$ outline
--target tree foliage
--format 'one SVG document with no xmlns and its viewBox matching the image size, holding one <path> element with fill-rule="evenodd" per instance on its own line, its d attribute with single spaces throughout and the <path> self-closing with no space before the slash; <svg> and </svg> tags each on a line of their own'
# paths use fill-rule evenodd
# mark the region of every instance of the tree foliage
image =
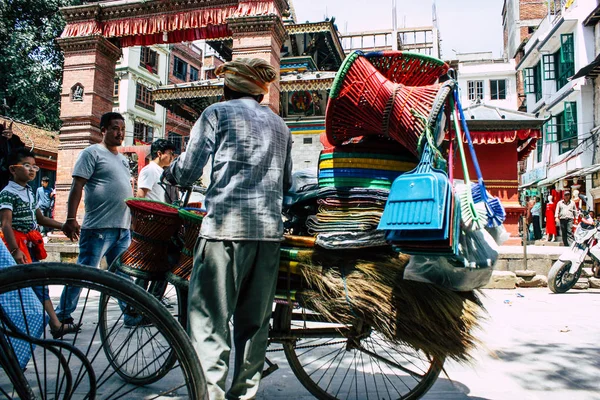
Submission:
<svg viewBox="0 0 600 400">
<path fill-rule="evenodd" d="M 65 22 L 58 7 L 81 4 L 82 0 L 0 0 L 0 113 L 15 119 L 56 131 L 60 128 L 60 95 L 62 75 L 63 56 L 56 40 L 64 30 Z"/>
</svg>

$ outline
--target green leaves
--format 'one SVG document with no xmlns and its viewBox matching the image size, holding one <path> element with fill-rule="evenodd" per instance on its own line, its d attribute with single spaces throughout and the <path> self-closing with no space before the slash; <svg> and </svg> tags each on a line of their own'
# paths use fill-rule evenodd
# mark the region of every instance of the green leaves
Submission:
<svg viewBox="0 0 600 400">
<path fill-rule="evenodd" d="M 56 42 L 66 24 L 59 11 L 59 7 L 82 4 L 82 0 L 0 0 L 0 113 L 18 120 L 56 131 L 61 127 L 60 115 L 60 91 L 62 75 L 63 56 Z M 8 108 L 2 109 L 5 98 Z"/>
</svg>

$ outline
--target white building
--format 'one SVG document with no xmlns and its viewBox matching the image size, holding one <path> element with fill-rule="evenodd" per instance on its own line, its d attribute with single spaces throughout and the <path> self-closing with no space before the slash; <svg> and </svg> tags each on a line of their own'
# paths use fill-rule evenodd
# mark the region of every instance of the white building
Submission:
<svg viewBox="0 0 600 400">
<path fill-rule="evenodd" d="M 524 55 L 517 66 L 517 70 L 523 74 L 526 97 L 527 111 L 547 120 L 536 150 L 529 156 L 522 186 L 536 185 L 544 190 L 572 188 L 575 184 L 588 194 L 591 184 L 573 182 L 572 178 L 579 178 L 578 172 L 592 164 L 592 146 L 588 146 L 594 124 L 593 86 L 583 78 L 569 80 L 579 69 L 588 64 L 595 58 L 593 29 L 584 26 L 583 21 L 597 5 L 595 0 L 578 0 L 559 3 L 540 24 L 525 46 Z"/>
<path fill-rule="evenodd" d="M 474 105 L 482 103 L 489 106 L 512 110 L 517 110 L 517 104 L 518 100 L 515 73 L 515 65 L 514 60 L 507 61 L 503 59 L 494 59 L 491 52 L 483 52 L 479 53 L 473 53 L 457 54 L 458 70 L 458 80 L 461 97 L 461 102 L 464 108 Z"/>
<path fill-rule="evenodd" d="M 123 49 L 123 56 L 117 63 L 116 72 L 113 110 L 121 113 L 125 117 L 126 135 L 123 145 L 128 146 L 136 144 L 150 143 L 154 140 L 165 136 L 164 130 L 166 119 L 166 112 L 165 108 L 153 102 L 150 89 L 154 89 L 168 82 L 169 51 L 168 47 L 159 45 L 150 47 L 131 47 Z"/>
</svg>

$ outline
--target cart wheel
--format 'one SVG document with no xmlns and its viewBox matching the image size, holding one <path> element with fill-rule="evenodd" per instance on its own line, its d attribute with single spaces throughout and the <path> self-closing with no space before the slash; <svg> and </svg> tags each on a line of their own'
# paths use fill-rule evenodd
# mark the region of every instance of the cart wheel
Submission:
<svg viewBox="0 0 600 400">
<path fill-rule="evenodd" d="M 283 341 L 284 352 L 294 374 L 311 394 L 320 399 L 365 399 L 365 398 L 410 400 L 419 398 L 427 392 L 437 379 L 443 367 L 444 360 L 432 358 L 421 352 L 404 345 L 390 342 L 377 332 L 367 327 L 358 328 L 323 321 L 320 315 L 304 308 L 292 310 L 287 304 L 277 304 L 275 323 L 280 324 L 279 329 L 295 339 Z"/>
<path fill-rule="evenodd" d="M 184 330 L 173 318 L 170 312 L 146 291 L 114 273 L 74 264 L 46 263 L 16 266 L 0 270 L 0 300 L 4 313 L 10 320 L 0 320 L 0 330 L 5 330 L 10 338 L 11 326 L 10 321 L 21 320 L 27 321 L 24 330 L 19 332 L 32 336 L 38 336 L 32 329 L 36 326 L 41 326 L 42 340 L 37 342 L 32 338 L 22 341 L 9 340 L 14 354 L 22 354 L 23 349 L 30 349 L 32 355 L 24 372 L 18 365 L 11 368 L 5 363 L 0 363 L 3 368 L 9 368 L 13 376 L 17 372 L 27 381 L 36 398 L 98 398 L 103 399 L 172 397 L 198 399 L 206 399 L 206 382 L 195 351 Z M 80 333 L 66 335 L 60 340 L 53 340 L 42 324 L 33 324 L 44 315 L 40 309 L 39 316 L 31 311 L 36 301 L 25 302 L 26 298 L 38 300 L 29 288 L 39 286 L 48 288 L 53 302 L 57 304 L 63 285 L 82 288 L 77 310 L 74 314 L 75 322 L 83 323 Z M 118 327 L 118 322 L 123 320 L 123 308 L 143 316 L 146 326 L 139 326 L 124 330 L 122 335 L 128 337 L 118 351 L 119 357 L 107 357 L 106 345 L 99 331 L 110 322 L 112 327 Z M 135 380 L 141 377 L 165 378 L 157 385 L 142 386 L 120 378 L 122 374 L 125 370 Z M 10 399 L 14 397 L 13 384 L 6 373 L 0 373 L 0 392 Z M 17 301 L 17 306 L 6 302 L 4 296 L 12 296 L 12 301 Z M 135 376 L 130 366 L 134 359 L 137 363 Z M 122 337 L 111 332 L 109 338 Z M 35 343 L 35 348 L 27 343 Z"/>
<path fill-rule="evenodd" d="M 100 304 L 98 320 L 100 337 L 104 345 L 103 349 L 107 359 L 114 370 L 122 379 L 130 383 L 140 385 L 146 385 L 156 382 L 165 376 L 173 366 L 176 360 L 175 355 L 172 350 L 164 346 L 163 337 L 156 337 L 154 327 L 148 322 L 147 317 L 128 304 L 116 300 L 108 294 L 103 293 L 100 297 Z M 181 308 L 177 289 L 168 282 L 160 280 L 149 281 L 139 278 L 134 279 L 121 272 L 117 272 L 116 262 L 109 267 L 109 271 L 133 282 L 139 287 L 145 290 L 160 302 L 161 306 L 165 307 L 174 318 L 179 319 Z M 138 350 L 146 347 L 147 351 Z"/>
</svg>

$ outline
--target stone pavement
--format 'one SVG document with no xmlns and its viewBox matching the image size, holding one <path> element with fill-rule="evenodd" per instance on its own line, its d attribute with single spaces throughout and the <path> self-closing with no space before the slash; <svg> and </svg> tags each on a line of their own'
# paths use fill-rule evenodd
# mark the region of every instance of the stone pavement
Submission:
<svg viewBox="0 0 600 400">
<path fill-rule="evenodd" d="M 433 387 L 422 399 L 431 400 L 600 400 L 600 325 L 594 313 L 600 309 L 600 290 L 574 291 L 559 295 L 551 294 L 547 288 L 542 289 L 484 290 L 484 303 L 489 313 L 489 317 L 480 336 L 483 343 L 474 355 L 473 365 L 461 365 L 451 361 L 445 364 L 447 376 L 441 376 Z M 282 353 L 272 353 L 271 359 L 279 364 L 280 369 L 263 381 L 258 399 L 309 399 L 313 398 L 293 376 Z"/>
</svg>

